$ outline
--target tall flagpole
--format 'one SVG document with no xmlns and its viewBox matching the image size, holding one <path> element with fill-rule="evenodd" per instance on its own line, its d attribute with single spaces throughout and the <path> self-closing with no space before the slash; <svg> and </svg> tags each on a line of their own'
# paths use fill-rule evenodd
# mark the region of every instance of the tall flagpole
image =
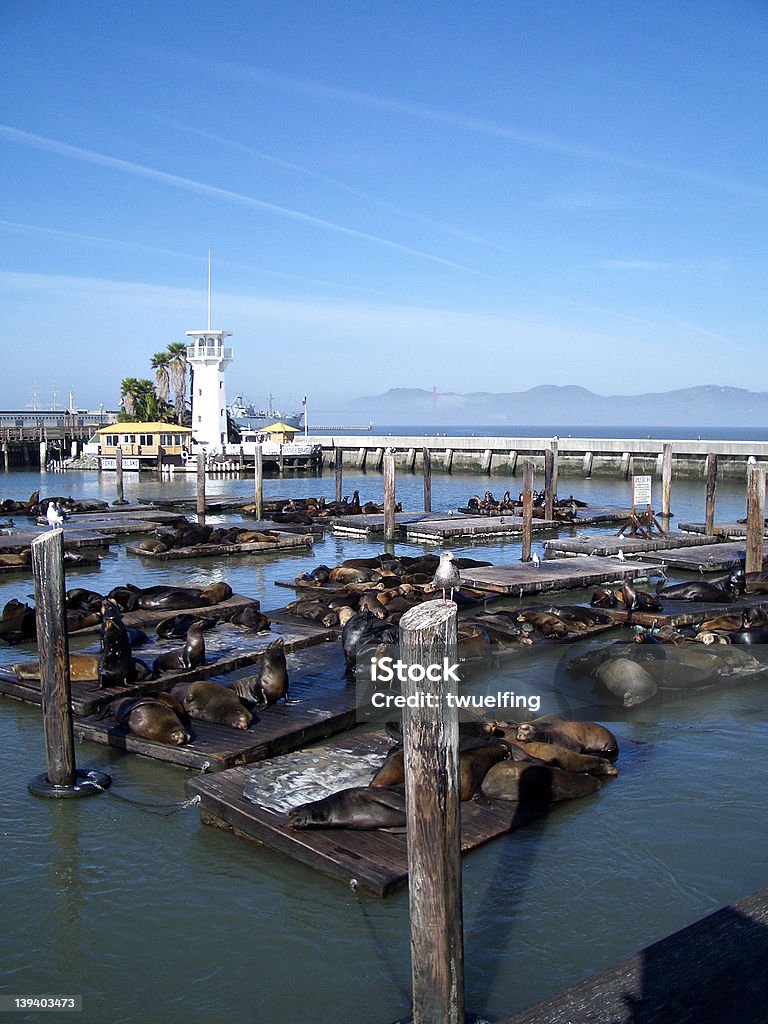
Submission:
<svg viewBox="0 0 768 1024">
<path fill-rule="evenodd" d="M 208 326 L 207 328 L 210 332 L 212 328 L 212 312 L 211 289 L 211 248 L 209 245 L 208 254 Z"/>
<path fill-rule="evenodd" d="M 303 400 L 304 414 L 304 432 L 305 442 L 307 441 L 308 433 L 308 416 L 307 395 L 305 395 Z"/>
</svg>

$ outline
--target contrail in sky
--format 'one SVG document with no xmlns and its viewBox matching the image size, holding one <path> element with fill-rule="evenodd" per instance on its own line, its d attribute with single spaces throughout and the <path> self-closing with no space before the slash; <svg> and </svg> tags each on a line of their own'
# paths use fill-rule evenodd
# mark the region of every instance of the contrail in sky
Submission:
<svg viewBox="0 0 768 1024">
<path fill-rule="evenodd" d="M 55 153 L 60 155 L 133 175 L 198 194 L 229 201 L 281 217 L 380 245 L 445 266 L 483 277 L 487 275 L 470 267 L 404 245 L 382 237 L 357 230 L 298 211 L 249 196 L 142 165 L 58 141 L 53 139 L 0 124 L 0 136 L 10 141 Z"/>
</svg>

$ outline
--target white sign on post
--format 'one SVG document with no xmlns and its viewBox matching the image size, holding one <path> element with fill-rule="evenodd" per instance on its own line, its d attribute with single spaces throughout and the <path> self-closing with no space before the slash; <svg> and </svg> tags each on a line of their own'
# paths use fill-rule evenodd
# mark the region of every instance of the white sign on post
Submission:
<svg viewBox="0 0 768 1024">
<path fill-rule="evenodd" d="M 639 506 L 651 507 L 652 476 L 649 475 L 645 476 L 633 476 L 633 508 Z"/>
</svg>

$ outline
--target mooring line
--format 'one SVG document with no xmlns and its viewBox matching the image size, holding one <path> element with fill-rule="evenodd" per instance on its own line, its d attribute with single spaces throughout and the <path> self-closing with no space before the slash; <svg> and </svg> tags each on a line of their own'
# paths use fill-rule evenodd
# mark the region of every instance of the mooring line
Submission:
<svg viewBox="0 0 768 1024">
<path fill-rule="evenodd" d="M 201 799 L 199 794 L 183 801 L 165 802 L 158 802 L 141 800 L 122 795 L 116 792 L 110 787 L 100 785 L 98 782 L 92 781 L 91 784 L 96 788 L 120 801 L 145 810 L 149 813 L 156 811 L 163 811 L 164 813 L 152 815 L 158 817 L 169 817 L 191 806 L 198 805 Z M 203 774 L 211 764 L 205 761 L 198 774 Z"/>
<path fill-rule="evenodd" d="M 355 896 L 380 959 L 394 986 L 400 993 L 406 1006 L 411 1007 L 411 991 L 403 984 L 395 963 L 391 956 L 391 950 L 386 947 L 378 936 L 372 919 L 359 892 L 357 879 L 352 878 L 349 883 L 350 887 Z"/>
</svg>

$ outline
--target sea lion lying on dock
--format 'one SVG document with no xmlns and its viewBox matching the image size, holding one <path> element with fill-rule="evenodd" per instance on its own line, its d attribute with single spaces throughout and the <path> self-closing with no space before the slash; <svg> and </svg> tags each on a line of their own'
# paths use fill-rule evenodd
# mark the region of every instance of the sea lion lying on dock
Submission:
<svg viewBox="0 0 768 1024">
<path fill-rule="evenodd" d="M 618 743 L 615 736 L 605 727 L 597 723 L 559 720 L 554 717 L 545 717 L 523 724 L 518 727 L 516 739 L 522 742 L 532 741 L 554 743 L 583 754 L 599 755 L 613 761 L 617 759 L 619 752 Z"/>
<path fill-rule="evenodd" d="M 254 720 L 258 721 L 245 706 L 233 690 L 221 684 L 208 681 L 200 680 L 195 682 L 177 684 L 171 691 L 171 696 L 177 699 L 191 718 L 200 720 L 241 730 L 247 730 Z"/>
<path fill-rule="evenodd" d="M 113 705 L 112 710 L 118 722 L 136 736 L 147 739 L 179 746 L 190 743 L 191 735 L 186 726 L 185 721 L 186 716 L 182 705 L 169 694 L 159 693 L 158 694 L 127 698 Z"/>
<path fill-rule="evenodd" d="M 403 787 L 388 788 L 350 787 L 322 799 L 303 804 L 290 811 L 287 824 L 294 829 L 328 828 L 374 829 L 379 828 L 404 828 L 406 824 L 405 796 Z"/>
</svg>

